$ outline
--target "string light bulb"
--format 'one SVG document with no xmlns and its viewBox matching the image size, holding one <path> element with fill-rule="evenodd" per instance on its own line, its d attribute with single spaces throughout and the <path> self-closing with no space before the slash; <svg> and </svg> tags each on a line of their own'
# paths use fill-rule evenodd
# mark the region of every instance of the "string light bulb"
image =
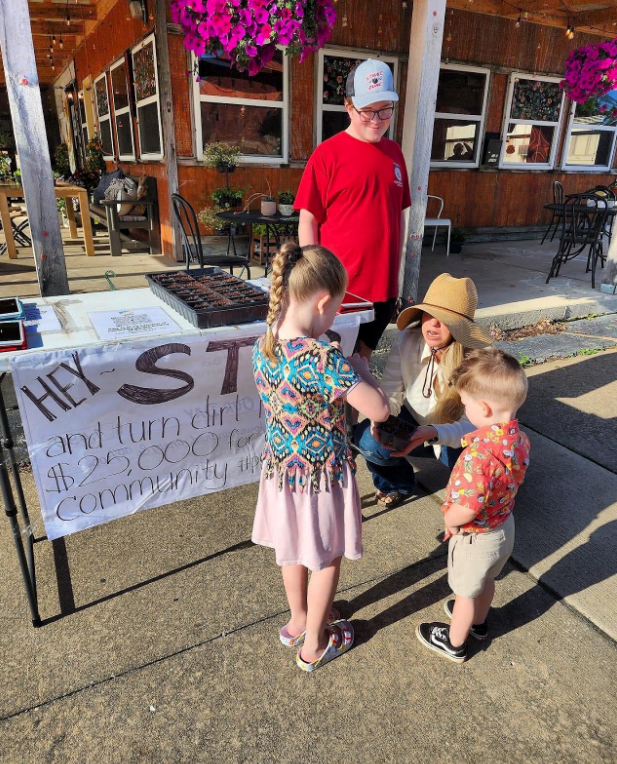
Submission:
<svg viewBox="0 0 617 764">
<path fill-rule="evenodd" d="M 524 18 L 527 20 L 529 17 L 529 15 L 528 11 L 525 11 L 524 14 Z"/>
<path fill-rule="evenodd" d="M 59 40 L 59 45 L 60 49 L 63 49 L 64 45 L 62 37 L 60 37 Z"/>
<path fill-rule="evenodd" d="M 519 14 L 517 19 L 515 23 L 515 28 L 520 28 L 521 24 L 521 12 L 519 9 Z"/>
<path fill-rule="evenodd" d="M 57 41 L 56 42 L 56 38 L 55 33 L 52 37 L 52 46 L 55 46 Z"/>
</svg>

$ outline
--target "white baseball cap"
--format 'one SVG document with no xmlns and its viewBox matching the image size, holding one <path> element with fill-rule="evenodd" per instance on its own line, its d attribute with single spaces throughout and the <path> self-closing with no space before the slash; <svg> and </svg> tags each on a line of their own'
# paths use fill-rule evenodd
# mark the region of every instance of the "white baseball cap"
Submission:
<svg viewBox="0 0 617 764">
<path fill-rule="evenodd" d="M 385 62 L 374 59 L 368 59 L 357 66 L 349 73 L 346 83 L 346 95 L 351 98 L 353 105 L 357 108 L 363 108 L 373 103 L 381 101 L 391 101 L 396 102 L 400 99 L 394 89 L 393 77 L 391 69 Z"/>
</svg>

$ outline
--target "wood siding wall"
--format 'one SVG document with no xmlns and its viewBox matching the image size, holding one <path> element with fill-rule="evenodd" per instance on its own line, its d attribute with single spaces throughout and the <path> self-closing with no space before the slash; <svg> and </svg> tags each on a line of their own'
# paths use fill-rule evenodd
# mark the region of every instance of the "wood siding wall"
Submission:
<svg viewBox="0 0 617 764">
<path fill-rule="evenodd" d="M 442 59 L 492 68 L 485 131 L 501 132 L 509 71 L 513 70 L 541 74 L 559 75 L 563 70 L 563 63 L 572 46 L 597 42 L 598 38 L 578 34 L 574 42 L 566 40 L 563 30 L 524 23 L 518 31 L 511 20 L 449 9 L 447 14 Z M 492 168 L 479 170 L 449 169 L 432 170 L 429 181 L 429 193 L 445 197 L 445 213 L 456 225 L 467 227 L 533 226 L 543 220 L 542 205 L 549 199 L 553 180 L 560 179 L 567 191 L 583 189 L 608 180 L 607 174 L 569 173 L 534 170 L 500 170 Z M 290 61 L 290 164 L 281 168 L 264 165 L 240 166 L 230 179 L 235 187 L 250 187 L 249 193 L 266 191 L 268 180 L 272 189 L 297 188 L 303 166 L 315 147 L 316 58 L 313 54 L 301 64 L 296 57 Z M 337 4 L 338 20 L 330 43 L 332 47 L 350 48 L 400 56 L 399 91 L 404 97 L 412 8 L 403 9 L 400 0 L 387 0 L 379 3 L 363 0 L 353 4 L 341 1 Z M 222 176 L 200 163 L 194 153 L 194 140 L 192 80 L 187 74 L 189 60 L 180 35 L 170 34 L 169 39 L 180 191 L 198 211 L 209 204 L 212 191 L 223 183 Z M 77 52 L 75 58 L 76 76 L 80 87 L 87 74 L 94 78 L 152 30 L 129 17 L 126 0 L 119 1 Z M 157 178 L 164 252 L 171 256 L 170 214 L 164 162 L 138 163 L 122 162 L 127 173 L 138 174 L 144 171 Z M 405 105 L 403 96 L 398 109 L 397 136 L 400 140 Z M 347 26 L 342 25 L 347 13 Z"/>
</svg>

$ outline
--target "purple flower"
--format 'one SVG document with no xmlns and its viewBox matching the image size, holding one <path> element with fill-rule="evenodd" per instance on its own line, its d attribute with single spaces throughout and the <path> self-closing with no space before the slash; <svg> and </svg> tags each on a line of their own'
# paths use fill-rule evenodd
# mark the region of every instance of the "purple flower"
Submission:
<svg viewBox="0 0 617 764">
<path fill-rule="evenodd" d="M 258 46 L 262 46 L 266 44 L 269 40 L 272 32 L 272 27 L 268 24 L 264 24 L 266 25 L 262 26 L 256 38 L 256 43 Z"/>
<path fill-rule="evenodd" d="M 245 51 L 246 55 L 250 58 L 254 58 L 258 55 L 258 51 L 257 49 L 254 45 L 248 44 L 245 47 Z"/>
<path fill-rule="evenodd" d="M 269 16 L 266 10 L 262 8 L 255 8 L 253 12 L 254 18 L 257 23 L 261 25 L 265 24 L 269 20 Z"/>
</svg>

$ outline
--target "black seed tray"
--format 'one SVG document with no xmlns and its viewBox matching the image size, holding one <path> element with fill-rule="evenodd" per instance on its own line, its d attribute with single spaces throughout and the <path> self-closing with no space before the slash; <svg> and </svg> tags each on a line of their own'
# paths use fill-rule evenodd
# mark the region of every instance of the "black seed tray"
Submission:
<svg viewBox="0 0 617 764">
<path fill-rule="evenodd" d="M 379 439 L 381 443 L 392 446 L 398 450 L 403 449 L 410 442 L 417 427 L 398 418 L 392 415 L 384 422 L 378 423 L 377 427 L 379 435 Z"/>
<path fill-rule="evenodd" d="M 169 305 L 191 323 L 199 328 L 207 328 L 247 323 L 266 319 L 270 297 L 266 293 L 234 276 L 227 274 L 220 268 L 209 267 L 193 269 L 186 271 L 165 272 L 146 274 L 146 278 L 153 293 Z M 203 302 L 208 302 L 208 296 L 202 296 L 197 290 L 193 292 L 192 288 L 198 284 L 204 285 L 219 295 L 223 290 L 223 286 L 231 285 L 251 300 L 243 305 L 234 294 L 234 303 L 227 306 L 210 306 L 195 309 L 187 301 L 199 296 Z M 166 285 L 177 278 L 185 291 L 182 297 L 171 292 Z"/>
</svg>

